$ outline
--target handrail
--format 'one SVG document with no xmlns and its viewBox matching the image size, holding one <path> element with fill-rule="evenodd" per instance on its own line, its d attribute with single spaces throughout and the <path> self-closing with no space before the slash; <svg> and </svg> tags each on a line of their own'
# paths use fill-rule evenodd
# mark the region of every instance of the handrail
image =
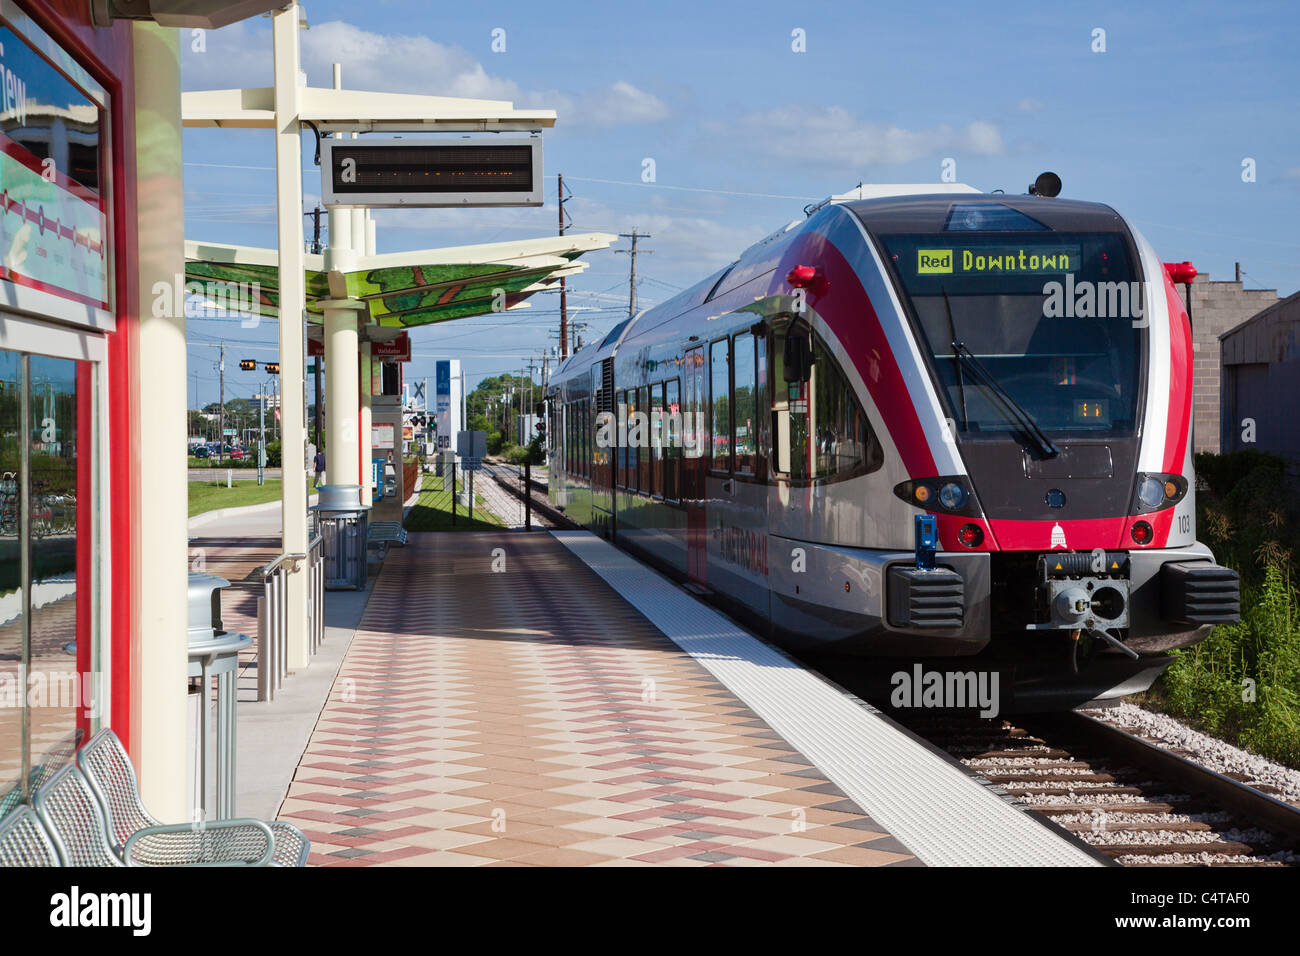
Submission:
<svg viewBox="0 0 1300 956">
<path fill-rule="evenodd" d="M 263 579 L 265 579 L 277 571 L 282 563 L 287 562 L 292 562 L 296 565 L 299 562 L 304 561 L 308 558 L 308 554 L 304 553 L 296 553 L 284 552 L 268 564 L 261 569 Z M 296 567 L 289 570 L 296 571 Z"/>
</svg>

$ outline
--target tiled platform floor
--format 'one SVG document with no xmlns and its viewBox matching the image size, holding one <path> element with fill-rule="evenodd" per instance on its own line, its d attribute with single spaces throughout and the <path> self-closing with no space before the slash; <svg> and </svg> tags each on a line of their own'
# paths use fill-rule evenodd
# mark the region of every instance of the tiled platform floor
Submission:
<svg viewBox="0 0 1300 956">
<path fill-rule="evenodd" d="M 279 815 L 309 834 L 314 865 L 918 865 L 914 857 L 701 667 L 654 628 L 548 534 L 535 532 L 413 534 L 407 547 L 391 552 Z"/>
</svg>

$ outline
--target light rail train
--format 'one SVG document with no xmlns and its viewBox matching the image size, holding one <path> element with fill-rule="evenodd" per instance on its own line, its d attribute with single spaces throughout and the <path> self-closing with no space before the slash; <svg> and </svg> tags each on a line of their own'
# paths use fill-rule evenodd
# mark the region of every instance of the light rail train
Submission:
<svg viewBox="0 0 1300 956">
<path fill-rule="evenodd" d="M 1105 204 L 1056 198 L 1047 173 L 1029 195 L 984 194 L 965 186 L 864 186 L 809 208 L 806 216 L 753 245 L 729 266 L 656 307 L 641 312 L 564 361 L 549 380 L 547 416 L 551 503 L 568 516 L 665 570 L 796 655 L 835 654 L 885 659 L 882 676 L 918 660 L 930 666 L 997 667 L 1021 707 L 1070 705 L 1142 690 L 1168 665 L 1168 653 L 1239 617 L 1238 578 L 1196 540 L 1192 440 L 1192 342 L 1190 322 L 1168 268 L 1132 223 Z"/>
</svg>

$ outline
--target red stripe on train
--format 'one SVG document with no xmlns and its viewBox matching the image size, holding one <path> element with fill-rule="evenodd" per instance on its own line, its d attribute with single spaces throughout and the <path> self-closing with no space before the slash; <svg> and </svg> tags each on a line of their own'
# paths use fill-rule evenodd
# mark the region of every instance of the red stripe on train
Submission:
<svg viewBox="0 0 1300 956">
<path fill-rule="evenodd" d="M 1137 516 L 1063 520 L 1023 520 L 972 518 L 968 516 L 935 514 L 941 549 L 947 551 L 1027 551 L 1048 552 L 1053 550 L 1088 551 L 1098 548 L 1124 550 L 1133 550 L 1165 547 L 1168 543 L 1175 508 L 1168 508 L 1161 512 Z M 958 543 L 957 531 L 966 524 L 975 524 L 986 534 L 982 546 L 969 550 Z M 1137 521 L 1147 521 L 1155 531 L 1149 544 L 1139 546 L 1134 542 L 1130 530 Z"/>
<path fill-rule="evenodd" d="M 877 313 L 854 268 L 828 238 L 818 234 L 802 234 L 792 241 L 778 265 L 769 294 L 794 294 L 784 279 L 791 269 L 798 264 L 817 263 L 827 281 L 827 292 L 819 297 L 808 290 L 808 302 L 827 323 L 853 363 L 883 419 L 908 473 L 917 477 L 934 474 L 935 462 L 916 409 Z"/>
<path fill-rule="evenodd" d="M 1170 321 L 1170 394 L 1166 430 L 1163 470 L 1168 473 L 1183 474 L 1192 415 L 1193 352 L 1191 326 L 1181 297 L 1165 271 L 1163 276 Z"/>
</svg>

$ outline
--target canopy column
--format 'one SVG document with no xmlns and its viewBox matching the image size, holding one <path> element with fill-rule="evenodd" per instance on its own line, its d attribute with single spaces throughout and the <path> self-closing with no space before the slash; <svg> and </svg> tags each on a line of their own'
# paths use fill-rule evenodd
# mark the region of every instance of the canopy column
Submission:
<svg viewBox="0 0 1300 956">
<path fill-rule="evenodd" d="M 372 464 L 372 410 L 373 376 L 372 343 L 367 339 L 360 346 L 359 385 L 359 414 L 360 420 L 359 443 L 359 453 L 360 479 L 362 486 L 369 489 Z"/>
</svg>

